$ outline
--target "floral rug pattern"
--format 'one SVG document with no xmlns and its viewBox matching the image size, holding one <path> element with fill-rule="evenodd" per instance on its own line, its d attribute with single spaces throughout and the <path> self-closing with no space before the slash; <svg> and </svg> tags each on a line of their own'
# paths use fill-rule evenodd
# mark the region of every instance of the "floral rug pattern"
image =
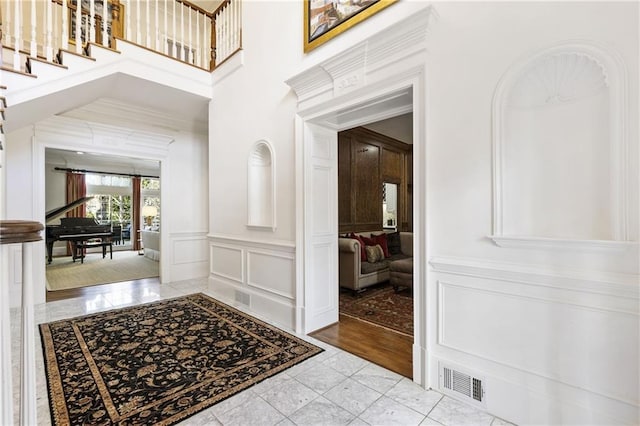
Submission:
<svg viewBox="0 0 640 426">
<path fill-rule="evenodd" d="M 411 289 L 403 289 L 396 293 L 390 284 L 384 284 L 369 287 L 362 293 L 354 294 L 350 291 L 341 291 L 339 296 L 340 314 L 345 315 L 396 331 L 406 335 L 413 336 L 413 299 Z"/>
<path fill-rule="evenodd" d="M 313 345 L 202 294 L 188 296 L 40 325 L 53 423 L 57 425 L 102 424 L 146 424 L 163 425 L 174 424 L 216 403 L 322 351 Z"/>
</svg>

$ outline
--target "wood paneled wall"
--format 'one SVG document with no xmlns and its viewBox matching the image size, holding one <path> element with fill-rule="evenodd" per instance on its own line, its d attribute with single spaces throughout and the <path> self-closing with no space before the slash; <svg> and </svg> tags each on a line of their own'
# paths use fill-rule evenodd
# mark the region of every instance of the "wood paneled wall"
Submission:
<svg viewBox="0 0 640 426">
<path fill-rule="evenodd" d="M 338 184 L 339 232 L 382 230 L 382 186 L 384 182 L 398 184 L 398 230 L 405 231 L 412 231 L 412 146 L 365 128 L 359 127 L 338 133 Z"/>
</svg>

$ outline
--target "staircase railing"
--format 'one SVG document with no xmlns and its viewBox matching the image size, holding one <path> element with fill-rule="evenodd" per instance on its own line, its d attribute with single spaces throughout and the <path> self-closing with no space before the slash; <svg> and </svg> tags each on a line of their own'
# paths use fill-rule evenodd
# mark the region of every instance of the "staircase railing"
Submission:
<svg viewBox="0 0 640 426">
<path fill-rule="evenodd" d="M 56 56 L 60 49 L 82 54 L 86 53 L 85 47 L 90 43 L 116 49 L 118 38 L 203 69 L 212 70 L 241 49 L 241 0 L 224 0 L 215 11 L 209 12 L 186 0 L 0 0 L 2 23 L 2 39 L 4 64 L 16 71 L 25 71 L 25 56 L 42 59 L 51 62 L 58 62 Z"/>
</svg>

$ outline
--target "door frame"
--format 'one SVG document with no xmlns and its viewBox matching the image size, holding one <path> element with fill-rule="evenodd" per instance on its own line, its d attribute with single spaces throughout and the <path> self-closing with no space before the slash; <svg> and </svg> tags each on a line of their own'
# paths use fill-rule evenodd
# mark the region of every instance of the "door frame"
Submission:
<svg viewBox="0 0 640 426">
<path fill-rule="evenodd" d="M 306 227 L 311 219 L 314 193 L 305 191 L 311 172 L 307 159 L 313 141 L 307 136 L 310 126 L 322 126 L 336 134 L 340 131 L 400 114 L 391 107 L 379 109 L 366 107 L 376 104 L 380 98 L 408 89 L 412 95 L 411 108 L 413 115 L 413 156 L 414 286 L 413 290 L 414 300 L 413 381 L 425 387 L 430 383 L 428 379 L 428 355 L 427 346 L 429 329 L 426 324 L 427 300 L 427 243 L 428 239 L 427 220 L 428 215 L 426 194 L 427 182 L 426 100 L 425 65 L 420 65 L 406 72 L 389 77 L 372 85 L 366 85 L 345 95 L 331 99 L 316 106 L 298 111 L 295 121 L 296 153 L 296 293 L 296 332 L 307 334 L 320 327 L 309 328 L 309 317 L 313 315 L 305 301 L 305 296 L 323 289 L 313 287 L 319 285 L 306 277 L 315 260 L 306 249 L 311 239 Z M 361 111 L 357 118 L 341 123 L 329 124 L 332 119 L 345 111 Z M 338 277 L 335 273 L 335 281 L 323 285 L 338 289 Z M 337 200 L 337 184 L 329 188 L 333 193 L 328 196 Z M 337 245 L 338 231 L 336 219 L 335 236 Z M 338 303 L 336 290 L 335 299 L 336 308 Z M 337 267 L 337 251 L 334 259 Z M 337 169 L 337 157 L 334 165 Z"/>
</svg>

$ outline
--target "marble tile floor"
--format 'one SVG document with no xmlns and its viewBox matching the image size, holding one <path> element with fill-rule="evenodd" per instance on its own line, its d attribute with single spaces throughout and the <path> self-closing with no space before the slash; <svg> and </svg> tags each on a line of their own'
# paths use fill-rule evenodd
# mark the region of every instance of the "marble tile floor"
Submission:
<svg viewBox="0 0 640 426">
<path fill-rule="evenodd" d="M 366 425 L 509 425 L 509 423 L 435 391 L 423 389 L 410 380 L 367 361 L 307 336 L 299 336 L 323 348 L 325 352 L 280 373 L 203 411 L 181 423 L 181 425 Z M 38 305 L 35 309 L 36 324 L 199 292 L 211 295 L 206 278 L 165 284 L 144 282 L 138 285 L 105 287 L 105 292 Z M 37 417 L 39 425 L 51 425 L 42 353 L 39 334 L 36 330 L 36 343 Z M 19 355 L 19 312 L 15 308 L 12 312 L 12 335 L 14 395 L 19 395 L 18 365 Z M 17 425 L 18 402 L 16 398 L 14 411 Z"/>
</svg>

